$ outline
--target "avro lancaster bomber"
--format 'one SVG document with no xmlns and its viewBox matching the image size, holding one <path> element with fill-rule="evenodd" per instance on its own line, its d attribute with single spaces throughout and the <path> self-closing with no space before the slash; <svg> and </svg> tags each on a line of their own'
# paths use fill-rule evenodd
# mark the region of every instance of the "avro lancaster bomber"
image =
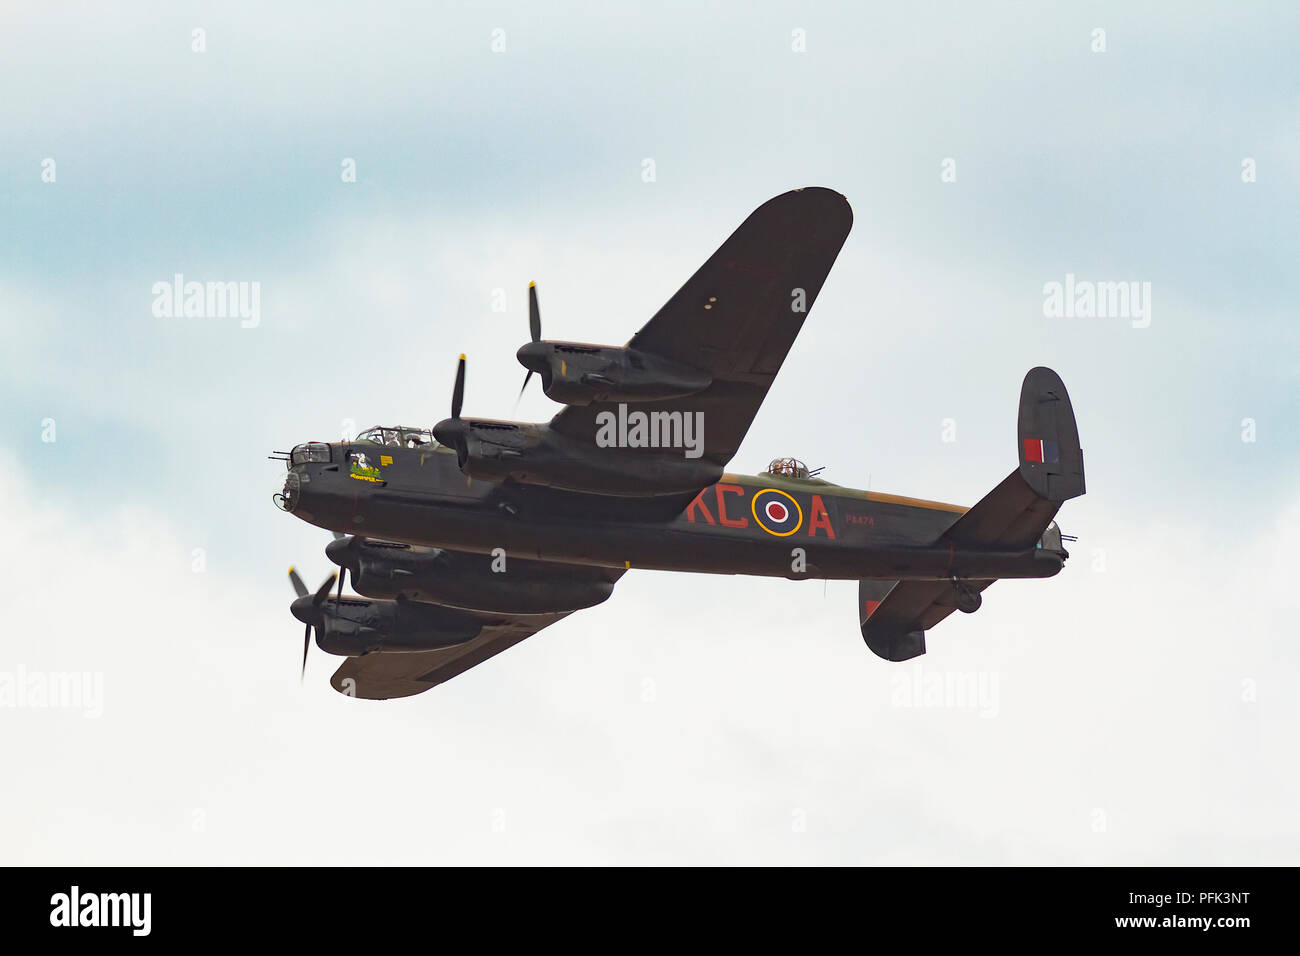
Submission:
<svg viewBox="0 0 1300 956">
<path fill-rule="evenodd" d="M 637 568 L 805 579 L 858 579 L 860 631 L 869 649 L 887 661 L 905 661 L 926 652 L 926 632 L 955 610 L 978 610 L 984 589 L 999 578 L 1040 578 L 1058 574 L 1068 556 L 1054 518 L 1063 501 L 1085 493 L 1083 463 L 1074 414 L 1063 381 L 1047 367 L 1029 370 L 1019 396 L 1016 468 L 972 508 L 840 487 L 789 458 L 754 476 L 726 473 L 851 229 L 852 213 L 846 198 L 825 187 L 783 193 L 760 206 L 624 347 L 542 340 L 536 288 L 529 290 L 530 341 L 518 350 L 518 360 L 562 409 L 545 425 L 461 417 L 466 361 L 459 357 L 449 416 L 431 428 L 371 428 L 350 441 L 300 444 L 284 455 L 289 475 L 276 501 L 285 511 L 336 534 L 325 554 L 342 570 L 312 594 L 292 568 L 293 615 L 305 625 L 303 668 L 313 631 L 320 650 L 346 658 L 331 679 L 332 687 L 350 696 L 381 699 L 415 695 L 462 673 L 572 613 L 605 601 L 624 572 Z M 358 597 L 342 594 L 348 571 Z"/>
</svg>

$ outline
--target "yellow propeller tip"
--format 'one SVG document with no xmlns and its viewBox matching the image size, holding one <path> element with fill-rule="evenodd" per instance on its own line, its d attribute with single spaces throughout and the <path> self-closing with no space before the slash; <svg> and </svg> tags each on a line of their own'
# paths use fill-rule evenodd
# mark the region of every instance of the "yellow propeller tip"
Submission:
<svg viewBox="0 0 1300 956">
<path fill-rule="evenodd" d="M 461 361 L 465 361 L 466 359 L 466 355 L 462 352 L 459 357 L 460 362 Z"/>
<path fill-rule="evenodd" d="M 529 286 L 530 289 L 535 287 L 536 283 L 534 281 L 530 281 Z"/>
<path fill-rule="evenodd" d="M 288 570 L 289 570 L 289 573 L 293 573 L 295 569 L 295 567 L 294 566 L 290 566 Z"/>
</svg>

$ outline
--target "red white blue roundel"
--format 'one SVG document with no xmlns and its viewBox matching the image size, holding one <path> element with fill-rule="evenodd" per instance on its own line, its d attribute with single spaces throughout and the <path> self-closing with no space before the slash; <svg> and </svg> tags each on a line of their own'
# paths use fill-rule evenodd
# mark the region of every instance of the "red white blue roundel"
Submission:
<svg viewBox="0 0 1300 956">
<path fill-rule="evenodd" d="M 788 536 L 793 534 L 801 527 L 803 518 L 802 511 L 799 505 L 792 496 L 776 489 L 764 489 L 754 494 L 751 503 L 751 509 L 755 520 L 762 529 L 775 536 Z"/>
</svg>

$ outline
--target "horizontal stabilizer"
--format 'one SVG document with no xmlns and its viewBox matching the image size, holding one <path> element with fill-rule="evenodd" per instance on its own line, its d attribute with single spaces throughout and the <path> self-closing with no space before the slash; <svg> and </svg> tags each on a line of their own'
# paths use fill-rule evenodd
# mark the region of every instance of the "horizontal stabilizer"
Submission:
<svg viewBox="0 0 1300 956">
<path fill-rule="evenodd" d="M 864 640 L 873 653 L 886 660 L 898 662 L 910 659 L 925 653 L 924 630 L 910 629 L 908 622 L 887 611 L 869 625 L 868 620 L 877 616 L 881 605 L 893 590 L 899 586 L 899 582 L 864 579 L 859 581 L 859 612 L 861 629 Z"/>
<path fill-rule="evenodd" d="M 861 630 L 864 640 L 873 653 L 888 661 L 899 662 L 911 659 L 926 653 L 925 632 L 957 609 L 955 589 L 950 582 L 913 580 L 901 582 L 869 579 L 859 581 L 859 613 Z M 969 582 L 966 586 L 975 592 L 980 592 L 994 582 L 986 580 Z"/>
<path fill-rule="evenodd" d="M 1021 470 L 1013 472 L 955 522 L 940 538 L 960 548 L 997 548 L 1005 550 L 1022 550 L 1034 547 L 1059 510 L 1061 503 L 1043 498 L 1027 484 Z"/>
</svg>

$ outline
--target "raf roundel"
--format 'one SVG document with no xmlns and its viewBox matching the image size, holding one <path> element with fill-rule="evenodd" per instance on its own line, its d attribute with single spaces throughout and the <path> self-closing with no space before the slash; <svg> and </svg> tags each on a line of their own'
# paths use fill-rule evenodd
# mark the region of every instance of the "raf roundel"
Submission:
<svg viewBox="0 0 1300 956">
<path fill-rule="evenodd" d="M 769 488 L 758 492 L 752 497 L 751 508 L 756 523 L 765 531 L 771 534 L 782 537 L 792 535 L 801 527 L 803 518 L 802 509 L 792 496 L 782 491 Z"/>
</svg>

